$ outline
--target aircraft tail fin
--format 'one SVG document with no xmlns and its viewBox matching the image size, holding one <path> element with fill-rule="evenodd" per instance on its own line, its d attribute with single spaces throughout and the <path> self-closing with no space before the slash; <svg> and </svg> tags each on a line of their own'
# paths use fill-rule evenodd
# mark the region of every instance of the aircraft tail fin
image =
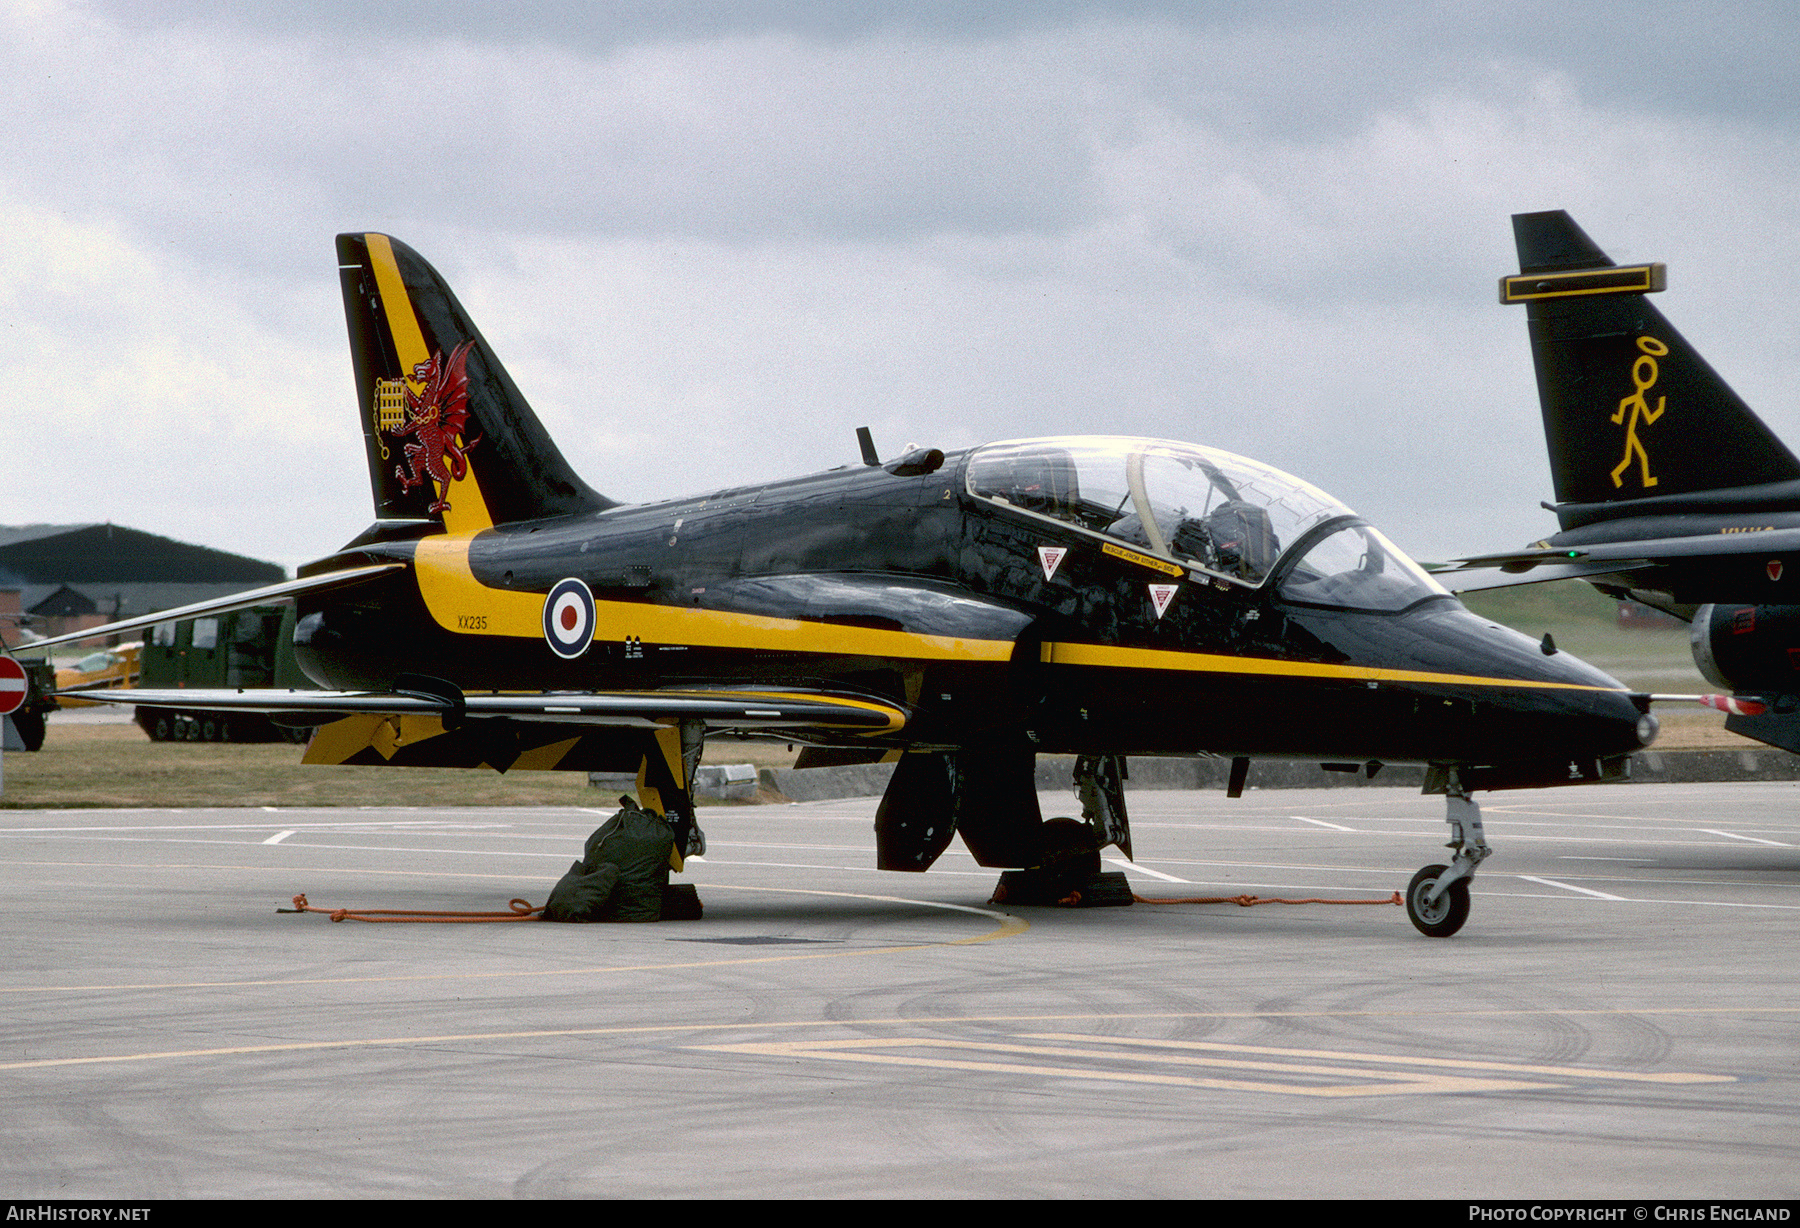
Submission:
<svg viewBox="0 0 1800 1228">
<path fill-rule="evenodd" d="M 382 234 L 340 234 L 335 241 L 376 514 L 380 521 L 440 520 L 448 532 L 470 532 L 495 525 L 602 509 L 615 504 L 589 487 L 572 469 L 441 276 L 411 248 Z"/>
<path fill-rule="evenodd" d="M 1596 504 L 1800 479 L 1800 462 L 1646 298 L 1665 284 L 1662 264 L 1618 267 L 1564 211 L 1514 214 L 1513 224 L 1521 272 L 1501 280 L 1502 303 L 1525 303 L 1556 497 L 1560 504 Z"/>
</svg>

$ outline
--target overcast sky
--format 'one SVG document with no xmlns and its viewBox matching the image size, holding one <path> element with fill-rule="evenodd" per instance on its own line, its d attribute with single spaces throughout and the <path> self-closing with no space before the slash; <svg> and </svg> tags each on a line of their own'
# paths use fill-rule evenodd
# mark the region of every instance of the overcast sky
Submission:
<svg viewBox="0 0 1800 1228">
<path fill-rule="evenodd" d="M 1515 267 L 1509 214 L 1565 207 L 1616 260 L 1668 262 L 1664 311 L 1779 433 L 1800 448 L 1800 321 L 1782 278 L 1800 263 L 1800 9 L 1790 3 L 1169 3 L 873 4 L 722 0 L 712 3 L 185 3 L 0 1 L 0 523 L 110 521 L 285 563 L 330 553 L 372 518 L 331 242 L 338 231 L 382 230 L 407 241 L 444 273 L 573 463 L 600 491 L 630 502 L 797 474 L 856 460 L 855 426 L 869 424 L 883 452 L 1055 433 L 1153 434 L 1221 446 L 1297 473 L 1365 513 L 1414 555 L 1431 558 L 1514 547 L 1555 529 L 1522 309 L 1498 306 L 1494 282 Z"/>
</svg>

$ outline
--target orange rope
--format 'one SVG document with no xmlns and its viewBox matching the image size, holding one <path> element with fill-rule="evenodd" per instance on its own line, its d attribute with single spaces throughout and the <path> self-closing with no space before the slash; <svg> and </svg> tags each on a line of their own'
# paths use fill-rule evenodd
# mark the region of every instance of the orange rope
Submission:
<svg viewBox="0 0 1800 1228">
<path fill-rule="evenodd" d="M 281 913 L 311 912 L 327 915 L 334 922 L 353 920 L 372 923 L 403 922 L 468 923 L 502 921 L 518 921 L 535 919 L 543 910 L 520 898 L 509 900 L 510 912 L 471 912 L 328 909 L 311 906 L 303 893 L 292 897 L 293 908 L 276 910 Z"/>
<path fill-rule="evenodd" d="M 1246 908 L 1261 904 L 1280 904 L 1297 905 L 1301 904 L 1382 905 L 1403 905 L 1402 893 L 1396 891 L 1388 898 L 1342 899 L 1304 898 L 1299 899 L 1260 897 L 1247 894 L 1229 897 L 1151 898 L 1133 894 L 1134 902 L 1146 904 L 1213 904 L 1234 903 Z"/>
</svg>

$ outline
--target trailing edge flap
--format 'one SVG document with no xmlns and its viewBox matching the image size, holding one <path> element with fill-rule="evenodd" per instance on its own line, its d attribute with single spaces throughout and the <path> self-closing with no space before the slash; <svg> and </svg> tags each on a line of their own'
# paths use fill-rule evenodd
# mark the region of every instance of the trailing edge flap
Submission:
<svg viewBox="0 0 1800 1228">
<path fill-rule="evenodd" d="M 403 562 L 389 562 L 335 570 L 242 592 L 219 598 L 118 621 L 32 642 L 33 649 L 144 629 L 155 625 L 226 613 L 353 585 L 410 565 Z"/>
<path fill-rule="evenodd" d="M 1800 462 L 1650 302 L 1642 289 L 1512 300 L 1526 302 L 1533 356 L 1557 503 L 1595 504 L 1800 479 Z M 1571 275 L 1576 271 L 1617 267 L 1564 211 L 1513 215 L 1521 274 Z M 1572 523 L 1564 508 L 1557 509 L 1566 529 Z"/>
<path fill-rule="evenodd" d="M 277 715 L 302 726 L 348 715 L 421 716 L 460 719 L 506 719 L 577 726 L 617 726 L 655 729 L 680 720 L 700 720 L 710 728 L 772 730 L 828 729 L 846 733 L 883 734 L 896 732 L 905 726 L 908 713 L 898 705 L 852 696 L 818 692 L 709 690 L 497 694 L 467 695 L 458 700 L 413 691 L 369 692 L 179 689 L 171 690 L 115 690 L 95 694 L 106 702 L 151 707 L 190 708 Z"/>
</svg>

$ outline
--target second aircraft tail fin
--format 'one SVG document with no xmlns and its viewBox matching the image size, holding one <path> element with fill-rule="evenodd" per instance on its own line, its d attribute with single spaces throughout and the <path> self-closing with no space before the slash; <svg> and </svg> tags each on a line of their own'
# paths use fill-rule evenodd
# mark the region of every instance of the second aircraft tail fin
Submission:
<svg viewBox="0 0 1800 1228">
<path fill-rule="evenodd" d="M 1665 284 L 1662 264 L 1617 267 L 1564 211 L 1513 215 L 1521 274 L 1501 279 L 1501 302 L 1525 303 L 1556 497 L 1560 504 L 1596 504 L 1800 479 L 1800 462 L 1646 298 Z"/>
<path fill-rule="evenodd" d="M 440 275 L 412 249 L 384 234 L 339 234 L 337 253 L 376 514 L 380 521 L 441 520 L 447 532 L 470 532 L 495 525 L 601 509 L 615 505 L 577 476 Z"/>
</svg>

